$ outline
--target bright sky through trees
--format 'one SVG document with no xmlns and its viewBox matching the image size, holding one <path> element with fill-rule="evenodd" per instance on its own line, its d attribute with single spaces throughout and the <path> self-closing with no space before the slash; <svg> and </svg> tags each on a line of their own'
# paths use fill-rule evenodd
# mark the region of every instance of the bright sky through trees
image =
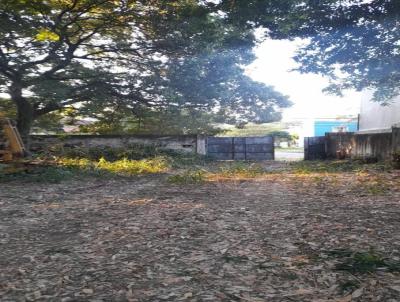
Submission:
<svg viewBox="0 0 400 302">
<path fill-rule="evenodd" d="M 266 40 L 259 45 L 255 50 L 257 58 L 252 64 L 247 67 L 247 74 L 255 80 L 263 82 L 273 86 L 279 91 L 289 96 L 294 105 L 290 108 L 284 110 L 284 120 L 288 121 L 300 119 L 327 118 L 334 118 L 338 116 L 358 116 L 361 97 L 361 93 L 354 91 L 347 91 L 343 97 L 323 93 L 322 89 L 328 85 L 328 80 L 316 74 L 302 74 L 296 71 L 289 71 L 297 66 L 292 58 L 297 47 L 302 42 L 299 40 L 294 41 L 282 40 Z"/>
</svg>

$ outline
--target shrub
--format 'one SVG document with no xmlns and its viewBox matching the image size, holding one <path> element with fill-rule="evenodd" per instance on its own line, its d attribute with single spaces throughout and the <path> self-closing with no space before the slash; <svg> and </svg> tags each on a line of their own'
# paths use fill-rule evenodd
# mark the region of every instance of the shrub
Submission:
<svg viewBox="0 0 400 302">
<path fill-rule="evenodd" d="M 164 172 L 168 169 L 168 165 L 166 160 L 161 157 L 157 157 L 152 159 L 134 160 L 130 160 L 126 158 L 117 161 L 111 162 L 106 161 L 104 158 L 101 158 L 96 165 L 95 168 L 110 172 L 112 173 L 128 175 L 149 174 L 159 173 Z"/>
<path fill-rule="evenodd" d="M 109 172 L 114 174 L 133 175 L 153 173 L 158 173 L 165 172 L 169 167 L 168 163 L 166 159 L 162 157 L 156 157 L 151 159 L 133 160 L 125 158 L 115 161 L 107 161 L 105 158 L 101 158 L 97 161 L 92 161 L 84 158 L 82 159 L 58 158 L 57 163 L 67 167 L 71 167 L 78 168 L 84 170 L 89 170 L 99 172 Z"/>
</svg>

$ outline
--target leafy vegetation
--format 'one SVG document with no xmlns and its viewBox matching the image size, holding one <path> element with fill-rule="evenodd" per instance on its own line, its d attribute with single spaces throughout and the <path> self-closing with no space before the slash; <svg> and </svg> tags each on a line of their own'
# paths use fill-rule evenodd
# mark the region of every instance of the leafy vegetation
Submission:
<svg viewBox="0 0 400 302">
<path fill-rule="evenodd" d="M 384 171 L 392 169 L 389 163 L 383 162 L 368 164 L 361 160 L 335 160 L 331 161 L 305 161 L 295 162 L 289 163 L 295 174 L 325 173 L 329 173 L 352 172 L 360 172 L 368 170 Z"/>
<path fill-rule="evenodd" d="M 384 269 L 392 271 L 400 271 L 400 263 L 398 262 L 389 260 L 384 258 L 372 249 L 368 251 L 355 252 L 348 250 L 337 250 L 329 251 L 328 254 L 339 259 L 341 261 L 336 266 L 336 270 L 341 270 L 348 271 L 352 273 L 368 273 L 373 272 L 379 269 Z"/>
<path fill-rule="evenodd" d="M 154 145 L 131 145 L 125 148 L 99 147 L 82 148 L 74 147 L 55 147 L 36 155 L 34 160 L 35 164 L 26 166 L 22 163 L 17 167 L 10 167 L 7 165 L 0 165 L 0 181 L 20 180 L 24 181 L 53 182 L 58 182 L 69 179 L 90 176 L 108 177 L 119 176 L 130 176 L 148 174 L 157 174 L 166 172 L 172 169 L 198 169 L 195 167 L 203 167 L 211 161 L 208 157 L 196 154 L 187 153 L 161 149 Z"/>
<path fill-rule="evenodd" d="M 271 38 L 286 39 L 301 38 L 307 41 L 299 50 L 294 59 L 300 64 L 298 70 L 303 73 L 318 73 L 328 77 L 331 84 L 325 90 L 340 95 L 343 90 L 350 89 L 362 90 L 368 88 L 373 90 L 375 100 L 385 103 L 400 93 L 400 72 L 398 67 L 400 63 L 400 56 L 398 51 L 400 36 L 400 2 L 396 0 L 370 1 L 353 0 L 349 1 L 328 0 L 316 1 L 291 0 L 277 1 L 264 1 L 247 1 L 237 4 L 242 9 L 236 11 L 235 17 L 240 18 L 241 13 L 245 19 L 250 14 L 259 21 L 259 25 L 269 29 L 268 33 Z"/>
<path fill-rule="evenodd" d="M 139 131 L 177 131 L 199 133 L 210 130 L 206 121 L 215 120 L 214 114 L 223 122 L 239 125 L 252 121 L 257 123 L 277 121 L 281 118 L 279 109 L 290 106 L 289 99 L 271 87 L 253 81 L 243 74 L 243 67 L 255 59 L 252 49 L 258 42 L 254 29 L 264 28 L 267 37 L 279 39 L 304 39 L 309 42 L 301 47 L 296 58 L 301 72 L 319 73 L 329 77 L 332 82 L 327 91 L 340 94 L 342 90 L 350 88 L 360 90 L 373 87 L 375 99 L 384 102 L 399 94 L 399 54 L 398 50 L 400 9 L 398 0 L 368 1 L 355 0 L 344 2 L 339 0 L 309 1 L 297 0 L 271 1 L 261 0 L 239 1 L 224 0 L 218 1 L 138 1 L 134 0 L 120 1 L 85 0 L 46 1 L 2 0 L 0 4 L 0 90 L 9 94 L 14 106 L 21 135 L 26 138 L 35 120 L 39 120 L 42 116 L 75 106 L 81 117 L 96 117 L 100 122 L 84 130 L 92 132 Z M 186 118 L 194 122 L 182 128 L 167 122 Z M 58 118 L 56 114 L 41 121 L 48 126 Z M 159 121 L 158 127 L 152 127 L 154 118 Z M 163 115 L 177 118 L 163 120 Z"/>
<path fill-rule="evenodd" d="M 225 131 L 217 136 L 223 136 L 229 137 L 233 136 L 238 137 L 257 136 L 261 136 L 272 135 L 284 138 L 291 139 L 291 135 L 285 130 L 286 126 L 285 124 L 278 122 L 273 123 L 262 123 L 260 124 L 250 123 L 243 125 L 237 125 L 236 127 L 232 126 L 226 127 Z"/>
<path fill-rule="evenodd" d="M 123 114 L 128 120 L 166 113 L 187 114 L 201 120 L 203 113 L 217 113 L 221 119 L 247 121 L 275 121 L 280 119 L 279 108 L 290 106 L 288 98 L 269 86 L 253 81 L 243 73 L 243 67 L 255 59 L 252 49 L 256 44 L 255 25 L 248 22 L 238 22 L 225 16 L 232 8 L 222 6 L 218 8 L 215 3 L 207 1 L 138 1 L 134 0 L 120 1 L 86 0 L 44 1 L 6 0 L 0 2 L 0 89 L 8 94 L 16 108 L 18 127 L 22 135 L 26 139 L 34 121 L 44 115 L 75 106 L 82 117 L 106 118 L 106 123 L 97 126 L 99 131 L 113 131 L 122 125 L 113 124 L 110 116 L 114 113 Z M 29 96 L 25 93 L 29 88 Z"/>
<path fill-rule="evenodd" d="M 165 158 L 160 157 L 156 157 L 151 159 L 134 160 L 130 160 L 126 158 L 114 161 L 108 161 L 104 158 L 100 158 L 97 162 L 86 159 L 69 159 L 61 158 L 57 160 L 57 164 L 62 166 L 69 167 L 74 167 L 85 170 L 101 172 L 107 172 L 119 175 L 129 176 L 143 174 L 152 174 L 165 172 L 169 166 Z"/>
<path fill-rule="evenodd" d="M 145 134 L 176 135 L 201 134 L 213 135 L 223 131 L 216 123 L 224 117 L 215 114 L 192 110 L 179 109 L 172 107 L 167 108 L 153 109 L 144 108 L 137 110 L 137 114 L 133 115 L 130 113 L 122 110 L 105 112 L 91 113 L 97 121 L 87 125 L 83 125 L 79 127 L 79 131 L 83 133 L 114 134 Z"/>
<path fill-rule="evenodd" d="M 90 176 L 103 177 L 126 176 L 131 176 L 147 174 L 157 174 L 166 172 L 170 167 L 168 161 L 162 157 L 156 157 L 151 159 L 134 160 L 124 159 L 113 161 L 108 161 L 103 158 L 97 161 L 86 159 L 57 158 L 55 162 L 50 162 L 44 165 L 39 165 L 4 173 L 0 173 L 0 182 L 11 181 L 15 180 L 33 182 L 44 182 L 57 183 L 75 178 L 79 179 Z"/>
<path fill-rule="evenodd" d="M 180 173 L 168 177 L 168 181 L 171 183 L 180 184 L 189 184 L 202 183 L 208 181 L 218 180 L 225 179 L 240 179 L 255 178 L 266 174 L 265 170 L 257 163 L 241 162 L 236 162 L 232 163 L 225 163 L 219 164 L 215 167 L 206 166 L 199 168 L 195 169 L 191 168 Z"/>
<path fill-rule="evenodd" d="M 151 159 L 157 157 L 164 157 L 171 167 L 176 168 L 192 166 L 203 166 L 212 160 L 206 156 L 197 154 L 164 149 L 154 145 L 132 144 L 125 147 L 91 147 L 87 148 L 81 147 L 71 147 L 57 146 L 37 155 L 37 158 L 42 159 L 62 158 L 66 159 L 98 161 L 103 158 L 104 159 L 111 162 L 125 159 L 132 160 Z"/>
</svg>

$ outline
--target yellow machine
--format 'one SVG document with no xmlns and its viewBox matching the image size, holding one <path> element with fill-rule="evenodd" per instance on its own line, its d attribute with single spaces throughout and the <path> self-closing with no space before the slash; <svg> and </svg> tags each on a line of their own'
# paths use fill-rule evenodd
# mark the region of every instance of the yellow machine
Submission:
<svg viewBox="0 0 400 302">
<path fill-rule="evenodd" d="M 6 161 L 4 162 L 11 161 L 17 157 L 22 157 L 25 153 L 25 148 L 19 133 L 17 129 L 13 124 L 11 120 L 0 115 L 0 161 Z"/>
</svg>

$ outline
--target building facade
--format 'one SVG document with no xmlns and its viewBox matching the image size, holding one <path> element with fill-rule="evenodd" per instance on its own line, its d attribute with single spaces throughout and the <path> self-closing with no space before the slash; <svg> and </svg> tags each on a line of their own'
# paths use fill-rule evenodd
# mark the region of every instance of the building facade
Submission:
<svg viewBox="0 0 400 302">
<path fill-rule="evenodd" d="M 379 103 L 372 101 L 372 91 L 368 91 L 363 94 L 362 99 L 359 120 L 359 132 L 386 132 L 391 131 L 392 126 L 400 126 L 400 95 L 394 99 L 387 105 L 383 105 Z"/>
<path fill-rule="evenodd" d="M 346 132 L 353 132 L 357 131 L 357 120 L 347 119 L 333 119 L 331 120 L 325 120 L 321 121 L 317 120 L 314 123 L 314 136 L 324 136 L 326 132 L 327 133 Z"/>
</svg>

